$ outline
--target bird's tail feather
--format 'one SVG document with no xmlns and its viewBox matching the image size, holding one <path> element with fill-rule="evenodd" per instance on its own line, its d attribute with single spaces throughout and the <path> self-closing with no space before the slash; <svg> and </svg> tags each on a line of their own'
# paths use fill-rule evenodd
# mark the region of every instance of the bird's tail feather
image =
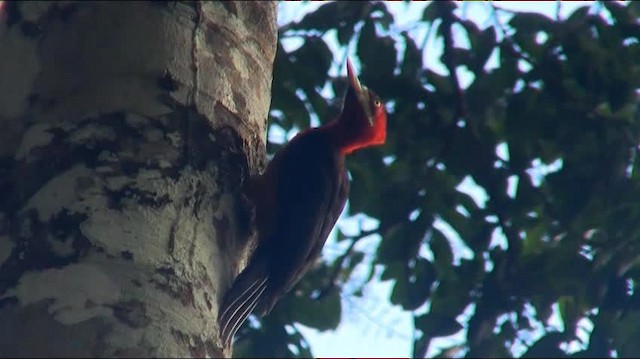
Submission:
<svg viewBox="0 0 640 359">
<path fill-rule="evenodd" d="M 258 304 L 260 298 L 266 289 L 268 277 L 256 277 L 252 275 L 250 270 L 246 270 L 238 276 L 225 296 L 220 314 L 218 316 L 218 320 L 220 331 L 220 335 L 222 342 L 225 347 L 229 347 L 234 336 L 237 331 Z"/>
<path fill-rule="evenodd" d="M 225 346 L 229 346 L 235 334 L 257 305 L 260 298 L 266 287 L 266 280 L 254 288 L 256 289 L 249 293 L 249 297 L 244 301 L 231 313 L 228 328 L 231 328 L 224 332 L 223 333 Z"/>
</svg>

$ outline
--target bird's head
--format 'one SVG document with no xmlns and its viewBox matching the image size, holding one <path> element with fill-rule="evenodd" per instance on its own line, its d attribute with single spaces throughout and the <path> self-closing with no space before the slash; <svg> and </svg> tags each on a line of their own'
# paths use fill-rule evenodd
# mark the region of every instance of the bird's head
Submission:
<svg viewBox="0 0 640 359">
<path fill-rule="evenodd" d="M 339 119 L 344 130 L 350 138 L 348 142 L 343 149 L 343 152 L 348 153 L 360 148 L 376 145 L 380 145 L 384 143 L 386 139 L 386 114 L 384 105 L 378 96 L 372 91 L 365 86 L 361 84 L 349 59 L 347 59 L 347 69 L 349 84 L 344 100 L 342 113 Z"/>
</svg>

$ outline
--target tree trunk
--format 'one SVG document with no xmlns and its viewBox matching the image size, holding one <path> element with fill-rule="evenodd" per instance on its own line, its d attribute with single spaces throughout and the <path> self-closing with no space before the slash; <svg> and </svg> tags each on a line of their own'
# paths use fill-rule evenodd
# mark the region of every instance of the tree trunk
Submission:
<svg viewBox="0 0 640 359">
<path fill-rule="evenodd" d="M 267 115 L 277 34 L 275 2 L 59 2 L 6 2 L 0 5 L 0 244 L 0 356 L 102 357 L 107 356 L 230 356 L 221 350 L 216 320 L 219 300 L 243 265 L 251 239 L 250 210 L 240 199 L 241 181 L 263 164 Z"/>
</svg>

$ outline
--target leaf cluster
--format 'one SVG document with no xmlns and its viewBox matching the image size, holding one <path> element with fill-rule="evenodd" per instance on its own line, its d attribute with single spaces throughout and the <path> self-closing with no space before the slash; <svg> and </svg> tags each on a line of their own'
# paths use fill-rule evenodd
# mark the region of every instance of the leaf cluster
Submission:
<svg viewBox="0 0 640 359">
<path fill-rule="evenodd" d="M 389 117 L 387 145 L 354 154 L 348 161 L 352 183 L 349 214 L 365 214 L 380 221 L 376 229 L 366 233 L 380 236 L 372 263 L 354 244 L 365 236 L 337 235 L 340 242 L 349 243 L 347 251 L 335 261 L 319 265 L 258 329 L 243 328 L 255 350 L 244 353 L 286 356 L 311 355 L 300 333 L 286 333 L 284 323 L 294 321 L 323 330 L 334 328 L 340 321 L 340 288 L 359 263 L 371 267 L 366 281 L 376 278 L 373 268 L 382 268 L 380 279 L 394 281 L 390 301 L 413 314 L 415 335 L 413 357 L 425 357 L 432 339 L 464 331 L 464 342 L 440 351 L 443 357 L 455 352 L 469 357 L 524 356 L 583 357 L 640 356 L 640 184 L 637 166 L 640 135 L 640 5 L 606 1 L 580 8 L 562 21 L 534 13 L 506 13 L 490 3 L 493 23 L 483 27 L 463 17 L 455 2 L 435 1 L 425 6 L 421 21 L 405 29 L 395 26 L 395 19 L 382 2 L 326 2 L 299 22 L 282 25 L 274 75 L 272 109 L 274 125 L 286 131 L 310 126 L 314 118 L 326 123 L 337 113 L 346 82 L 343 76 L 328 76 L 333 66 L 344 68 L 344 54 L 331 51 L 332 40 L 343 52 L 350 45 L 360 64 L 361 80 L 386 101 Z M 440 45 L 437 68 L 424 63 L 430 40 Z M 292 37 L 302 41 L 300 47 L 287 52 L 283 43 Z M 585 318 L 594 324 L 587 337 L 580 335 Z M 474 183 L 474 191 L 462 190 L 462 182 Z M 559 318 L 560 325 L 549 324 L 552 317 Z M 260 344 L 269 329 L 266 347 Z M 327 88 L 337 95 L 327 99 Z M 450 232 L 437 223 L 447 223 Z"/>
</svg>

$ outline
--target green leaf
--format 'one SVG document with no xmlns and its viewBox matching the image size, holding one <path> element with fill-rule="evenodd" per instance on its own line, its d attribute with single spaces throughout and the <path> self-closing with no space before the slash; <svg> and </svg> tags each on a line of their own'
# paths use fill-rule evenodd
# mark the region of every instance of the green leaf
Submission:
<svg viewBox="0 0 640 359">
<path fill-rule="evenodd" d="M 341 314 L 341 308 L 340 291 L 336 289 L 331 291 L 319 300 L 314 300 L 308 297 L 297 297 L 291 301 L 287 310 L 297 322 L 310 327 L 315 328 L 321 331 L 334 329 L 339 325 Z"/>
<path fill-rule="evenodd" d="M 516 34 L 522 33 L 531 34 L 539 31 L 552 32 L 554 31 L 554 21 L 547 16 L 539 13 L 529 12 L 518 12 L 509 20 L 508 25 L 514 29 Z"/>
<path fill-rule="evenodd" d="M 303 128 L 309 126 L 310 121 L 310 117 L 304 102 L 294 93 L 287 89 L 278 88 L 280 89 L 274 89 L 274 97 L 272 101 L 272 109 L 277 109 L 282 111 L 284 115 L 283 121 L 281 123 L 282 127 L 288 130 L 292 128 L 294 124 L 295 124 Z"/>
<path fill-rule="evenodd" d="M 558 306 L 561 317 L 565 328 L 575 328 L 578 322 L 585 313 L 576 302 L 576 300 L 573 296 L 560 296 L 558 300 Z"/>
<path fill-rule="evenodd" d="M 431 287 L 435 279 L 435 271 L 432 264 L 426 260 L 419 258 L 413 270 L 404 267 L 404 275 L 396 280 L 390 299 L 391 303 L 401 305 L 406 310 L 415 310 L 425 303 L 431 291 Z"/>
<path fill-rule="evenodd" d="M 454 2 L 450 1 L 432 1 L 424 8 L 422 16 L 422 20 L 428 22 L 432 22 L 446 14 L 451 14 L 457 7 Z"/>
<path fill-rule="evenodd" d="M 327 123 L 334 115 L 333 110 L 330 106 L 328 102 L 319 92 L 316 88 L 306 93 L 308 100 L 312 107 L 316 115 L 321 119 L 327 119 Z"/>
<path fill-rule="evenodd" d="M 453 261 L 453 255 L 451 249 L 450 243 L 446 237 L 441 231 L 437 229 L 433 229 L 431 238 L 428 243 L 430 248 L 434 255 L 436 267 L 440 270 L 448 268 L 452 265 Z"/>
<path fill-rule="evenodd" d="M 362 63 L 361 76 L 362 80 L 369 86 L 374 86 L 374 82 L 379 79 L 391 78 L 396 64 L 397 54 L 393 38 L 386 36 L 382 37 L 378 37 L 375 29 L 375 24 L 371 21 L 366 21 L 361 31 L 357 46 L 357 54 Z"/>
<path fill-rule="evenodd" d="M 435 87 L 438 94 L 443 95 L 449 95 L 453 94 L 453 86 L 450 77 L 441 75 L 435 72 L 427 69 L 424 73 L 426 78 L 428 82 Z"/>
<path fill-rule="evenodd" d="M 583 6 L 573 11 L 573 12 L 566 21 L 566 24 L 570 26 L 575 26 L 579 27 L 584 25 L 586 19 L 589 15 L 590 7 L 588 6 Z"/>
<path fill-rule="evenodd" d="M 413 223 L 399 223 L 393 226 L 384 234 L 384 238 L 377 250 L 377 258 L 381 264 L 389 264 L 395 262 L 399 262 L 403 263 L 417 256 L 420 244 L 422 243 L 422 238 L 417 235 L 421 227 Z"/>
<path fill-rule="evenodd" d="M 402 76 L 412 79 L 417 79 L 418 73 L 423 68 L 422 53 L 417 47 L 414 40 L 405 32 L 403 32 L 402 35 L 404 39 L 405 47 L 401 69 Z"/>
<path fill-rule="evenodd" d="M 409 274 L 409 281 L 408 281 L 410 288 L 409 296 L 410 300 L 405 309 L 409 310 L 416 309 L 423 305 L 426 301 L 431 293 L 431 289 L 436 278 L 436 272 L 432 263 L 423 258 L 417 258 L 415 267 L 413 269 Z"/>
<path fill-rule="evenodd" d="M 405 267 L 404 263 L 397 262 L 393 262 L 388 264 L 384 267 L 380 280 L 385 281 L 403 277 L 405 271 Z"/>
<path fill-rule="evenodd" d="M 469 63 L 469 68 L 477 77 L 479 73 L 484 72 L 484 67 L 496 47 L 496 40 L 497 42 L 496 32 L 494 27 L 489 27 L 484 30 L 469 36 L 471 47 L 474 53 L 474 57 Z"/>
<path fill-rule="evenodd" d="M 339 27 L 337 30 L 337 37 L 339 44 L 343 46 L 349 43 L 354 38 L 355 30 L 354 28 L 349 26 L 350 27 Z"/>
<path fill-rule="evenodd" d="M 333 55 L 325 41 L 318 37 L 307 37 L 303 45 L 299 48 L 291 53 L 290 57 L 293 61 L 297 85 L 308 93 L 313 93 L 314 89 L 323 87 L 327 80 L 327 75 L 333 60 Z"/>
<path fill-rule="evenodd" d="M 421 330 L 427 337 L 441 337 L 455 334 L 463 328 L 453 316 L 446 316 L 430 312 L 415 318 L 414 324 L 415 328 Z"/>
</svg>

